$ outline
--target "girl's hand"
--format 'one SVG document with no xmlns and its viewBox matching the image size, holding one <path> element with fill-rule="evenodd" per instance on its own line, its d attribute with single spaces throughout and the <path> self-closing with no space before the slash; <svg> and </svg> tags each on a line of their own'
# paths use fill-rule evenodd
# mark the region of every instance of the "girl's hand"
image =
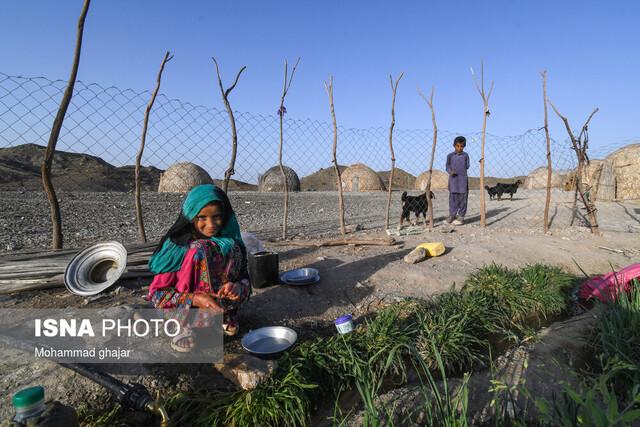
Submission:
<svg viewBox="0 0 640 427">
<path fill-rule="evenodd" d="M 215 301 L 211 295 L 204 293 L 196 293 L 193 297 L 192 302 L 194 307 L 201 308 L 209 308 L 216 309 L 221 311 L 222 309 Z"/>
<path fill-rule="evenodd" d="M 233 301 L 240 299 L 241 288 L 238 283 L 228 282 L 223 285 L 218 293 L 218 298 L 226 298 Z"/>
</svg>

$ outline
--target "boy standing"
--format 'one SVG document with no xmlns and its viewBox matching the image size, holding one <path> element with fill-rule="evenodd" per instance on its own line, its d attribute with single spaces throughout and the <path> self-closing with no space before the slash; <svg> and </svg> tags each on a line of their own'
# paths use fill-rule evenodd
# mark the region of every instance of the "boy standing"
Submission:
<svg viewBox="0 0 640 427">
<path fill-rule="evenodd" d="M 468 195 L 468 180 L 467 171 L 469 167 L 469 155 L 463 150 L 466 146 L 466 138 L 463 136 L 457 136 L 453 143 L 455 151 L 447 155 L 446 164 L 446 170 L 449 175 L 448 183 L 449 195 L 449 217 L 444 221 L 448 224 L 459 225 L 464 225 L 464 216 L 466 215 Z"/>
</svg>

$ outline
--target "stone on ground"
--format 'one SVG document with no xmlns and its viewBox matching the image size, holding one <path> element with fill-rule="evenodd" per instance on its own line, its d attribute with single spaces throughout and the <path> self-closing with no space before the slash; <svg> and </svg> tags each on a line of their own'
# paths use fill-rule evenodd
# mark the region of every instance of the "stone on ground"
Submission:
<svg viewBox="0 0 640 427">
<path fill-rule="evenodd" d="M 415 249 L 408 254 L 404 257 L 404 261 L 409 264 L 415 264 L 420 262 L 426 259 L 427 257 L 427 252 L 424 248 L 420 247 Z"/>
<path fill-rule="evenodd" d="M 223 376 L 244 390 L 254 389 L 259 384 L 270 377 L 273 373 L 276 367 L 276 362 L 272 360 L 264 360 L 251 355 L 230 353 L 225 355 L 223 363 L 219 363 L 214 365 Z"/>
</svg>

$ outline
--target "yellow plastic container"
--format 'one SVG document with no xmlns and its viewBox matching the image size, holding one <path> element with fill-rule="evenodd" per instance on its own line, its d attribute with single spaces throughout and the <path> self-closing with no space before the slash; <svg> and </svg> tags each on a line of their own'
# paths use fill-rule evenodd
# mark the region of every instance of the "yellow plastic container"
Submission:
<svg viewBox="0 0 640 427">
<path fill-rule="evenodd" d="M 426 251 L 428 256 L 433 257 L 442 255 L 445 251 L 445 246 L 443 242 L 427 242 L 419 245 L 415 248 L 424 248 Z"/>
</svg>

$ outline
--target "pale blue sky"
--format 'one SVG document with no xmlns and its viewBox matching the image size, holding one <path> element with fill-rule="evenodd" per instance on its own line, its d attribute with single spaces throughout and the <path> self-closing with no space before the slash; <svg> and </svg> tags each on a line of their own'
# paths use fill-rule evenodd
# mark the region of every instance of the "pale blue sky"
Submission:
<svg viewBox="0 0 640 427">
<path fill-rule="evenodd" d="M 513 135 L 542 125 L 542 99 L 539 72 L 546 68 L 549 73 L 549 96 L 577 128 L 595 105 L 602 109 L 591 124 L 592 145 L 596 147 L 639 135 L 640 57 L 638 53 L 640 3 L 631 1 L 318 1 L 149 1 L 93 0 L 87 19 L 79 77 L 83 81 L 139 90 L 152 89 L 158 64 L 167 48 L 176 56 L 167 67 L 162 92 L 172 98 L 222 108 L 210 57 L 215 54 L 220 61 L 225 80 L 230 81 L 241 64 L 248 67 L 231 98 L 233 109 L 260 114 L 274 114 L 278 107 L 283 60 L 303 57 L 287 102 L 290 117 L 329 121 L 329 113 L 323 83 L 330 73 L 335 76 L 335 101 L 339 124 L 346 127 L 388 126 L 390 102 L 389 73 L 406 72 L 398 92 L 396 112 L 398 128 L 430 128 L 430 117 L 415 88 L 418 82 L 426 92 L 434 84 L 439 127 L 452 131 L 473 132 L 481 128 L 482 108 L 468 69 L 484 59 L 487 78 L 496 81 L 488 129 L 492 134 Z M 53 1 L 5 0 L 0 7 L 1 71 L 5 73 L 66 79 L 69 72 L 77 18 L 83 1 L 77 0 Z M 552 136 L 561 141 L 566 135 L 558 119 L 551 115 Z"/>
</svg>

